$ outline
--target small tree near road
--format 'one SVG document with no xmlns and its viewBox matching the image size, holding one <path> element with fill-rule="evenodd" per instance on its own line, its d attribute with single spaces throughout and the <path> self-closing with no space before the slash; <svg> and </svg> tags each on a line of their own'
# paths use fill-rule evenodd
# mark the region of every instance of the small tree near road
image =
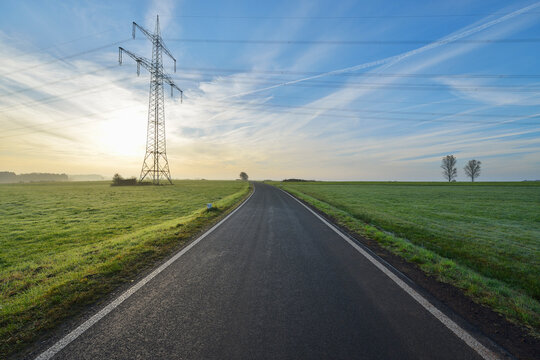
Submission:
<svg viewBox="0 0 540 360">
<path fill-rule="evenodd" d="M 448 180 L 448 182 L 452 182 L 457 176 L 457 170 L 456 166 L 457 160 L 453 155 L 448 155 L 444 157 L 443 156 L 442 161 L 441 167 L 443 170 L 443 174 L 444 178 Z"/>
<path fill-rule="evenodd" d="M 239 175 L 239 176 L 243 181 L 247 181 L 249 177 L 248 177 L 247 173 L 243 172 L 242 171 Z"/>
<path fill-rule="evenodd" d="M 464 166 L 464 170 L 467 176 L 470 177 L 472 182 L 474 182 L 474 179 L 478 177 L 480 175 L 481 167 L 481 161 L 479 161 L 472 159 L 474 160 L 469 160 L 465 167 Z"/>
</svg>

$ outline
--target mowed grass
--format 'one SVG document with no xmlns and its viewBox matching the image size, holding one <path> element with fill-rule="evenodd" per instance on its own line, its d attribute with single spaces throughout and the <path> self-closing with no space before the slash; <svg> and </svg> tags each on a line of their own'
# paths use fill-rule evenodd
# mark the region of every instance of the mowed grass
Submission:
<svg viewBox="0 0 540 360">
<path fill-rule="evenodd" d="M 111 187 L 108 182 L 70 183 L 0 184 L 0 359 L 32 341 L 41 332 L 52 327 L 66 317 L 77 312 L 83 306 L 94 301 L 120 284 L 134 278 L 141 269 L 151 265 L 187 240 L 241 200 L 249 191 L 249 183 L 237 181 L 176 181 L 174 186 Z M 214 203 L 218 210 L 206 211 L 206 203 Z"/>
<path fill-rule="evenodd" d="M 341 183 L 312 182 L 308 183 L 278 183 L 276 184 L 328 213 L 344 225 L 362 235 L 374 238 L 384 246 L 418 264 L 422 269 L 462 288 L 472 297 L 502 313 L 512 320 L 534 328 L 537 335 L 540 323 L 539 315 L 540 285 L 540 183 L 529 182 L 517 183 L 361 183 Z"/>
</svg>

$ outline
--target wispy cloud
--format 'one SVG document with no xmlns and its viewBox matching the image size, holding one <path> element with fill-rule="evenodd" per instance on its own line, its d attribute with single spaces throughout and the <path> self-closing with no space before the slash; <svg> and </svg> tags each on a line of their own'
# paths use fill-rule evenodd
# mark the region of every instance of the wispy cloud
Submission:
<svg viewBox="0 0 540 360">
<path fill-rule="evenodd" d="M 370 69 L 370 74 L 388 72 L 415 74 L 478 50 L 483 44 L 462 43 L 444 47 L 449 42 L 476 34 L 507 35 L 525 27 L 530 23 L 517 20 L 518 15 L 540 5 L 536 3 L 507 15 L 484 20 L 452 33 L 435 43 L 396 55 L 318 75 L 262 87 L 272 76 L 262 78 L 258 71 L 275 68 L 275 63 L 287 50 L 286 46 L 242 55 L 245 61 L 251 60 L 253 71 L 210 78 L 197 73 L 189 75 L 195 81 L 186 89 L 187 101 L 166 100 L 168 151 L 173 177 L 233 178 L 242 169 L 255 178 L 298 177 L 329 179 L 437 179 L 439 175 L 438 163 L 442 154 L 455 153 L 462 159 L 477 157 L 493 159 L 511 154 L 513 167 L 523 169 L 519 176 L 528 177 L 539 171 L 538 162 L 531 162 L 531 153 L 540 150 L 540 125 L 517 129 L 515 124 L 483 124 L 467 116 L 495 109 L 510 103 L 520 105 L 540 105 L 529 93 L 515 93 L 500 87 L 492 91 L 461 91 L 467 87 L 482 87 L 490 84 L 477 79 L 431 78 L 426 84 L 448 89 L 440 96 L 413 97 L 407 92 L 393 90 L 391 84 L 407 86 L 407 79 L 396 77 L 355 77 L 339 83 L 337 90 L 326 89 L 304 101 L 286 102 L 287 107 L 275 107 L 277 97 L 301 84 L 316 84 L 315 80 L 348 72 Z M 0 161 L 6 166 L 47 171 L 95 172 L 111 174 L 118 170 L 127 176 L 137 174 L 143 154 L 146 135 L 147 86 L 148 75 L 134 76 L 133 63 L 121 68 L 111 68 L 89 61 L 73 60 L 68 67 L 58 61 L 43 65 L 45 60 L 29 55 L 14 60 L 0 56 L 0 68 L 7 70 L 0 85 L 0 123 Z M 298 52 L 286 65 L 296 72 L 329 59 L 328 47 L 312 46 Z M 453 109 L 454 116 L 434 115 L 412 119 L 384 112 L 419 109 L 428 113 L 434 109 L 448 107 L 457 99 L 466 99 L 473 104 L 458 110 Z M 175 3 L 171 1 L 155 1 L 149 7 L 146 26 L 155 22 L 155 13 L 173 14 Z M 487 160 L 485 176 L 504 173 L 501 168 L 508 165 Z M 378 110 L 381 114 L 356 111 L 342 117 L 335 109 L 351 109 Z M 380 105 L 386 100 L 412 99 L 411 104 Z M 0 47 L 15 54 L 19 51 L 0 38 Z M 300 22 L 286 29 L 283 34 L 296 31 L 304 25 Z M 162 27 L 173 26 L 172 17 L 163 16 Z M 115 53 L 106 53 L 109 64 L 116 60 Z M 1 96 L 26 87 L 32 90 Z M 102 68 L 102 70 L 81 77 L 81 73 Z M 309 9 L 300 8 L 299 13 L 308 13 Z M 61 77 L 68 80 L 53 83 Z M 466 122 L 451 121 L 457 118 Z"/>
<path fill-rule="evenodd" d="M 540 90 L 535 91 L 534 89 L 540 89 L 540 84 L 534 83 L 524 86 L 514 86 L 509 89 L 505 89 L 492 82 L 482 79 L 462 79 L 440 78 L 439 81 L 448 86 L 459 98 L 474 100 L 485 104 L 489 104 L 494 106 L 513 105 L 529 106 L 536 105 L 540 105 Z"/>
<path fill-rule="evenodd" d="M 540 2 L 520 9 L 508 14 L 468 29 L 462 31 L 456 32 L 441 39 L 416 49 L 408 51 L 404 53 L 365 63 L 345 68 L 335 70 L 311 76 L 284 82 L 278 84 L 249 91 L 235 94 L 225 97 L 227 98 L 240 97 L 277 88 L 283 86 L 291 85 L 324 77 L 353 72 L 378 66 L 380 70 L 386 69 L 391 66 L 411 57 L 419 55 L 427 51 L 443 46 L 485 30 L 491 27 L 512 19 L 522 14 L 540 7 Z"/>
<path fill-rule="evenodd" d="M 174 30 L 169 28 L 169 27 L 173 18 L 175 9 L 179 4 L 179 2 L 174 0 L 152 0 L 149 5 L 147 13 L 145 19 L 145 25 L 147 29 L 153 32 L 155 27 L 156 21 L 156 16 L 160 14 L 160 25 L 161 31 L 165 30 L 170 31 Z"/>
</svg>

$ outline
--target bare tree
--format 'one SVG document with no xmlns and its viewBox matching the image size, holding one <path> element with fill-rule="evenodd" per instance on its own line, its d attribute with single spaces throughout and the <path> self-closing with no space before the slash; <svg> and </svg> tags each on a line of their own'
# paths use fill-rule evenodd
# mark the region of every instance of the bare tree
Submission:
<svg viewBox="0 0 540 360">
<path fill-rule="evenodd" d="M 453 155 L 448 155 L 444 157 L 443 156 L 442 161 L 441 167 L 443 170 L 443 176 L 450 182 L 456 178 L 457 176 L 457 170 L 455 166 L 456 166 L 457 160 Z"/>
<path fill-rule="evenodd" d="M 481 161 L 479 161 L 472 159 L 474 160 L 469 160 L 465 167 L 464 166 L 464 170 L 467 176 L 470 177 L 472 182 L 474 182 L 474 179 L 478 177 L 480 175 L 481 169 Z"/>
<path fill-rule="evenodd" d="M 248 177 L 247 173 L 243 172 L 242 171 L 239 175 L 239 176 L 243 181 L 247 181 L 249 177 Z"/>
</svg>

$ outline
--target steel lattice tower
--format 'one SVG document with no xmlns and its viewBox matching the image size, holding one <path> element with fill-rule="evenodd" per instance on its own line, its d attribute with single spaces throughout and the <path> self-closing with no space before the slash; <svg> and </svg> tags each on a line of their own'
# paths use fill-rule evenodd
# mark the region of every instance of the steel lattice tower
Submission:
<svg viewBox="0 0 540 360">
<path fill-rule="evenodd" d="M 148 118 L 146 151 L 140 176 L 139 181 L 143 181 L 147 177 L 152 179 L 152 183 L 157 185 L 165 179 L 172 184 L 166 152 L 165 121 L 164 102 L 164 91 L 163 86 L 164 82 L 171 86 L 171 97 L 173 94 L 173 88 L 177 89 L 180 93 L 182 98 L 183 91 L 174 83 L 171 77 L 163 72 L 163 67 L 162 56 L 163 52 L 173 60 L 174 64 L 174 70 L 176 73 L 176 60 L 165 45 L 161 36 L 159 24 L 159 15 L 157 15 L 155 30 L 153 34 L 134 22 L 133 23 L 132 35 L 134 39 L 137 28 L 152 42 L 152 60 L 139 56 L 119 46 L 119 64 L 122 64 L 122 54 L 125 53 L 137 62 L 137 75 L 140 75 L 140 69 L 141 65 L 151 74 L 150 84 Z"/>
</svg>

